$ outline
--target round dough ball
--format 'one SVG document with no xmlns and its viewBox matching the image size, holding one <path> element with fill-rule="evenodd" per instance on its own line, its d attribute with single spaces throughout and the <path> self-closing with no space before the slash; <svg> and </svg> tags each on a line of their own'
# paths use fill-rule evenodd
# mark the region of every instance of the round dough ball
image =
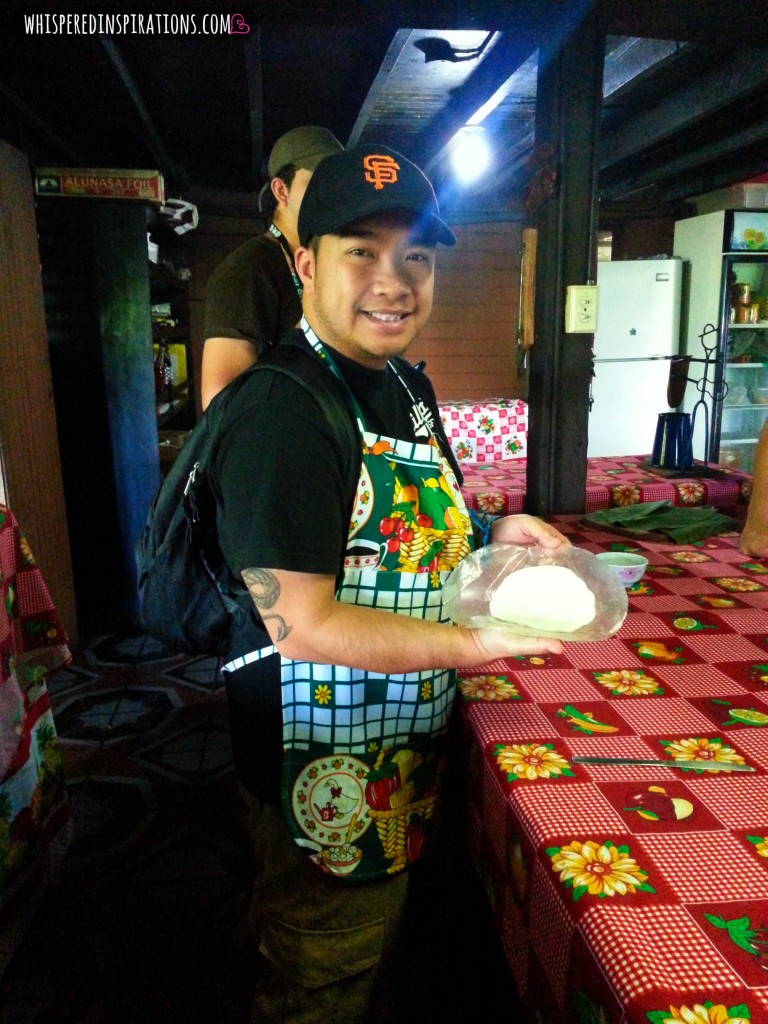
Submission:
<svg viewBox="0 0 768 1024">
<path fill-rule="evenodd" d="M 554 633 L 570 633 L 590 623 L 596 615 L 595 596 L 580 577 L 569 568 L 555 565 L 539 565 L 526 567 L 510 573 L 497 588 L 490 602 L 490 612 L 493 617 L 509 622 L 516 622 L 529 628 Z"/>
</svg>

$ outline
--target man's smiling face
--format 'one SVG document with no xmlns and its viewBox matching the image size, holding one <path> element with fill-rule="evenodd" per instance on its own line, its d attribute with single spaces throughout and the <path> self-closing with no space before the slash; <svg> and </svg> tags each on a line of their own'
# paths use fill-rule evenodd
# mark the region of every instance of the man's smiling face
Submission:
<svg viewBox="0 0 768 1024">
<path fill-rule="evenodd" d="M 322 235 L 312 247 L 296 250 L 296 266 L 303 283 L 303 301 L 306 318 L 321 340 L 344 355 L 370 368 L 383 369 L 390 357 L 402 354 L 426 324 L 432 309 L 434 281 L 435 244 L 417 232 L 415 217 L 398 211 L 390 211 L 351 225 L 343 234 Z"/>
</svg>

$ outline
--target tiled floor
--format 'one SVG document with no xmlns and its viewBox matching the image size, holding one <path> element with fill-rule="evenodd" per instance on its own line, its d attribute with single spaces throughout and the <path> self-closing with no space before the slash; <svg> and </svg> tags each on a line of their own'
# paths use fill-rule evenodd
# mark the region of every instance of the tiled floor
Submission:
<svg viewBox="0 0 768 1024">
<path fill-rule="evenodd" d="M 231 764 L 225 699 L 215 659 L 175 657 L 149 638 L 101 637 L 83 647 L 69 667 L 48 678 L 48 684 L 65 762 L 75 830 L 61 879 L 46 893 L 23 941 L 7 969 L 0 988 L 0 1022 L 12 1024 L 245 1024 L 256 971 L 255 953 L 245 922 L 252 865 L 244 824 L 246 817 Z M 458 854 L 439 882 L 425 888 L 423 913 L 416 915 L 414 985 L 404 984 L 406 1004 L 393 1010 L 392 1021 L 483 1020 L 499 1015 L 520 1021 L 505 961 L 495 937 L 482 890 L 463 854 Z"/>
</svg>

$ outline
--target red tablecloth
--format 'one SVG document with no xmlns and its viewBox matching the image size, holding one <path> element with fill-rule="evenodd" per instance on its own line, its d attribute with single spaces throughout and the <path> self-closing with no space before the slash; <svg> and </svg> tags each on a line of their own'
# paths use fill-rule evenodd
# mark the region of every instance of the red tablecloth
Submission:
<svg viewBox="0 0 768 1024">
<path fill-rule="evenodd" d="M 768 563 L 751 561 L 737 551 L 735 534 L 692 545 L 633 543 L 606 533 L 579 529 L 576 516 L 551 519 L 588 551 L 634 546 L 650 557 L 649 571 L 629 593 L 629 613 L 620 631 L 606 642 L 565 644 L 564 655 L 523 658 L 494 663 L 460 681 L 468 768 L 469 842 L 488 890 L 510 966 L 532 1020 L 550 1024 L 572 1021 L 606 1024 L 768 1022 L 768 956 L 759 957 L 749 941 L 768 938 Z M 755 773 L 645 767 L 573 765 L 572 754 L 742 761 L 756 768 Z"/>
<path fill-rule="evenodd" d="M 678 506 L 710 505 L 738 518 L 744 519 L 751 490 L 751 475 L 738 470 L 725 470 L 717 466 L 717 475 L 689 477 L 670 479 L 650 473 L 646 464 L 648 456 L 631 456 L 620 458 L 590 458 L 587 465 L 586 512 L 644 502 L 667 500 Z M 477 510 L 501 514 L 512 514 L 524 511 L 526 484 L 526 459 L 489 465 L 462 464 L 464 479 L 462 490 L 467 505 Z"/>
<path fill-rule="evenodd" d="M 528 411 L 527 403 L 519 399 L 492 398 L 480 401 L 472 400 L 460 400 L 440 403 L 440 414 L 446 434 L 459 463 L 472 462 L 482 464 L 492 464 L 525 457 L 527 449 L 527 433 Z"/>
<path fill-rule="evenodd" d="M 34 558 L 11 512 L 0 504 L 0 710 L 0 976 L 5 967 L 45 887 L 64 854 L 69 840 L 69 817 L 60 752 L 44 678 L 47 673 L 71 660 L 66 636 Z"/>
</svg>

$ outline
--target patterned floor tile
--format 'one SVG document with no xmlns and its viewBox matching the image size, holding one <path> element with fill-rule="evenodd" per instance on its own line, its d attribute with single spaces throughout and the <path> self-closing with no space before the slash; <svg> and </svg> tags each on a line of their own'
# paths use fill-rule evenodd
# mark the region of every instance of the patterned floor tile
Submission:
<svg viewBox="0 0 768 1024">
<path fill-rule="evenodd" d="M 248 1024 L 251 995 L 258 976 L 258 956 L 247 927 L 247 911 L 254 864 L 246 827 L 247 813 L 232 766 L 226 700 L 215 658 L 182 658 L 145 637 L 98 637 L 78 651 L 72 665 L 50 677 L 49 685 L 68 787 L 73 836 L 60 877 L 45 890 L 34 918 L 3 977 L 0 989 L 0 1022 L 14 1024 Z M 519 1019 L 509 974 L 478 880 L 462 865 L 436 903 L 445 906 L 440 919 L 431 923 L 426 912 L 419 913 L 413 978 L 402 980 L 408 1006 L 390 1018 L 405 1024 L 437 1019 Z M 440 950 L 434 977 L 440 993 L 436 1006 L 425 993 L 422 959 L 425 944 Z M 462 921 L 461 941 L 452 939 L 456 921 Z"/>
</svg>

